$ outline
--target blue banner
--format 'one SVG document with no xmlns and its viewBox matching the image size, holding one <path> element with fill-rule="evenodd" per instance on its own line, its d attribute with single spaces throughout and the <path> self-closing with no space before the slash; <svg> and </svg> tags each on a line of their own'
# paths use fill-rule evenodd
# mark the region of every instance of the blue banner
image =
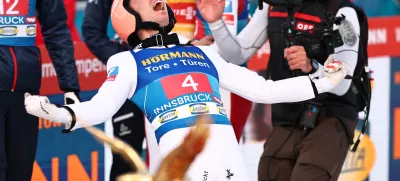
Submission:
<svg viewBox="0 0 400 181">
<path fill-rule="evenodd" d="M 389 146 L 390 144 L 389 173 L 389 180 L 392 181 L 398 180 L 400 177 L 400 171 L 399 173 L 400 167 L 400 58 L 392 58 L 391 63 L 391 84 L 390 97 L 391 95 L 390 104 L 390 113 L 391 111 L 390 118 L 390 139 Z"/>
<path fill-rule="evenodd" d="M 39 118 L 39 138 L 32 180 L 49 181 L 93 181 L 104 180 L 104 147 L 96 140 L 84 129 L 80 129 L 68 134 L 62 134 L 63 125 L 45 120 Z M 49 96 L 50 102 L 61 104 L 63 103 L 63 95 Z M 81 94 L 82 100 L 85 101 L 89 100 L 96 92 L 86 92 Z M 96 126 L 100 129 L 104 130 L 104 124 Z"/>
</svg>

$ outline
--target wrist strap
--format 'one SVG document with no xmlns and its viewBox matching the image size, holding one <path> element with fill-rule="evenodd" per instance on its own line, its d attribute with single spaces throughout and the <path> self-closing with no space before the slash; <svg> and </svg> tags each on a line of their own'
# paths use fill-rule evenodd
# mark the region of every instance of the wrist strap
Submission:
<svg viewBox="0 0 400 181">
<path fill-rule="evenodd" d="M 313 74 L 318 71 L 319 66 L 317 69 L 314 65 L 314 63 L 318 64 L 318 62 L 314 59 L 310 59 L 310 63 L 312 68 L 310 72 L 307 74 Z"/>
<path fill-rule="evenodd" d="M 314 95 L 316 98 L 318 94 L 319 94 L 317 89 L 315 83 L 310 79 L 312 87 L 314 94 Z"/>
<path fill-rule="evenodd" d="M 69 128 L 68 129 L 64 129 L 63 128 L 62 133 L 71 133 L 72 131 L 71 132 L 72 128 L 76 125 L 76 116 L 74 112 L 70 107 L 66 106 L 60 106 L 61 108 L 65 108 L 71 115 L 72 116 L 72 120 Z"/>
</svg>

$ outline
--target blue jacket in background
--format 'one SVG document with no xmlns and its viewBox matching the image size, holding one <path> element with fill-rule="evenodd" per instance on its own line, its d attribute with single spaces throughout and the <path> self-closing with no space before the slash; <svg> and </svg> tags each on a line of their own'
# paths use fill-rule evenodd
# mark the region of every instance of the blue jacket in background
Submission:
<svg viewBox="0 0 400 181">
<path fill-rule="evenodd" d="M 64 91 L 72 91 L 76 92 L 80 91 L 77 70 L 74 57 L 74 49 L 69 30 L 66 23 L 67 19 L 66 11 L 64 5 L 63 0 L 36 0 L 36 17 L 40 23 L 46 47 L 53 62 L 58 78 L 60 89 Z M 40 50 L 35 46 L 20 46 L 0 43 L 0 91 L 23 91 L 38 92 L 40 88 L 42 75 L 41 56 Z M 28 3 L 35 3 L 35 0 L 32 0 Z M 48 86 L 56 86 L 54 85 L 45 85 Z"/>
<path fill-rule="evenodd" d="M 97 0 L 95 1 L 88 1 L 85 11 L 84 18 L 82 26 L 82 33 L 85 42 L 88 47 L 95 56 L 102 62 L 106 64 L 108 60 L 111 56 L 123 51 L 125 51 L 129 49 L 128 45 L 118 41 L 111 41 L 107 34 L 108 24 L 110 18 L 111 8 L 113 0 Z"/>
</svg>

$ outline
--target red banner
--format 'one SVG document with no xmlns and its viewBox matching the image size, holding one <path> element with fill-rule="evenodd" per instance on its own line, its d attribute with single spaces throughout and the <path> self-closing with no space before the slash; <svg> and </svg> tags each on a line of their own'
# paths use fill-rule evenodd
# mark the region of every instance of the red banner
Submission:
<svg viewBox="0 0 400 181">
<path fill-rule="evenodd" d="M 196 0 L 168 0 L 168 5 L 173 9 L 177 22 L 175 25 L 174 29 L 172 31 L 181 35 L 189 39 L 193 39 L 193 36 L 195 28 Z"/>
<path fill-rule="evenodd" d="M 369 19 L 369 38 L 368 43 L 369 47 L 368 49 L 368 53 L 370 57 L 382 56 L 389 55 L 393 57 L 397 57 L 400 56 L 400 15 L 395 17 L 385 17 L 373 18 Z"/>
<path fill-rule="evenodd" d="M 100 87 L 106 78 L 106 66 L 95 57 L 86 46 L 84 43 L 76 43 L 75 46 L 75 56 L 77 69 L 79 77 L 79 81 L 81 89 L 81 91 L 96 90 Z M 57 78 L 55 70 L 51 60 L 45 47 L 46 46 L 39 46 L 42 56 L 42 83 L 40 92 L 44 95 L 48 95 L 62 93 L 59 87 Z"/>
</svg>

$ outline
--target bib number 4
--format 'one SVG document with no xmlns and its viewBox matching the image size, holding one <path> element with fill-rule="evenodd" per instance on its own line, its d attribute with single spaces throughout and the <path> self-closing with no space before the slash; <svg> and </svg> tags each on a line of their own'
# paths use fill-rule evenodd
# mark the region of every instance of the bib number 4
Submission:
<svg viewBox="0 0 400 181">
<path fill-rule="evenodd" d="M 182 87 L 186 88 L 184 87 L 192 87 L 194 91 L 195 91 L 199 90 L 197 88 L 199 84 L 195 82 L 194 81 L 192 76 L 191 75 L 187 75 L 187 76 L 184 81 L 183 80 Z"/>
<path fill-rule="evenodd" d="M 168 100 L 170 100 L 178 97 L 183 96 L 190 94 L 211 94 L 213 93 L 213 89 L 211 88 L 211 84 L 208 79 L 207 75 L 206 75 L 202 73 L 192 72 L 194 73 L 186 74 L 180 74 L 172 75 L 165 77 L 163 77 L 160 81 L 162 87 Z"/>
<path fill-rule="evenodd" d="M 0 15 L 17 15 L 21 13 L 17 10 L 15 10 L 19 2 L 19 0 L 0 0 Z"/>
</svg>

